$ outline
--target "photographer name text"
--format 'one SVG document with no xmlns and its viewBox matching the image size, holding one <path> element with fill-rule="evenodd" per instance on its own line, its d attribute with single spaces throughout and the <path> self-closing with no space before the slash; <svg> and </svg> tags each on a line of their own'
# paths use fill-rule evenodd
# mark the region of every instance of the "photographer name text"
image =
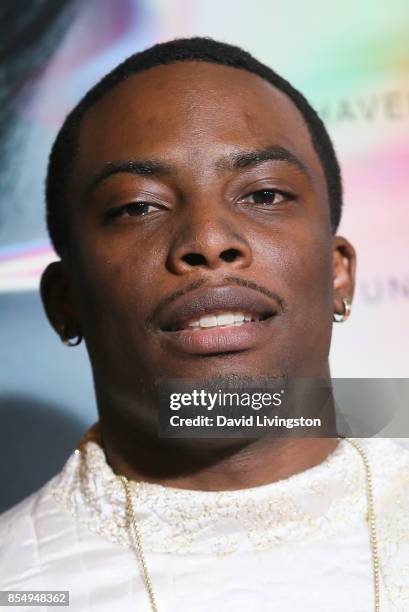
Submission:
<svg viewBox="0 0 409 612">
<path fill-rule="evenodd" d="M 321 427 L 321 419 L 317 418 L 306 418 L 302 417 L 294 418 L 269 417 L 257 414 L 243 417 L 231 418 L 221 415 L 214 417 L 200 415 L 193 417 L 182 417 L 178 415 L 172 415 L 169 420 L 171 427 L 199 427 L 203 428 L 212 427 L 259 427 L 264 428 L 277 427 L 290 429 L 300 427 Z"/>
</svg>

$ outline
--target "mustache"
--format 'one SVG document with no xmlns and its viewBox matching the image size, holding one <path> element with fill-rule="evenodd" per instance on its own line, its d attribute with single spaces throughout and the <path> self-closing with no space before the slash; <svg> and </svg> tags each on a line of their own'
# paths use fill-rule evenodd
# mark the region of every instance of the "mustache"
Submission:
<svg viewBox="0 0 409 612">
<path fill-rule="evenodd" d="M 216 285 L 213 285 L 209 283 L 208 279 L 200 279 L 191 283 L 184 288 L 176 291 L 167 296 L 160 301 L 146 320 L 146 326 L 151 327 L 156 317 L 160 314 L 161 310 L 180 297 L 185 295 L 192 291 L 205 286 L 213 287 L 218 286 L 235 285 L 251 289 L 259 292 L 274 300 L 278 305 L 281 311 L 284 312 L 286 307 L 284 299 L 273 290 L 267 288 L 253 281 L 234 276 L 225 276 L 222 281 Z"/>
</svg>

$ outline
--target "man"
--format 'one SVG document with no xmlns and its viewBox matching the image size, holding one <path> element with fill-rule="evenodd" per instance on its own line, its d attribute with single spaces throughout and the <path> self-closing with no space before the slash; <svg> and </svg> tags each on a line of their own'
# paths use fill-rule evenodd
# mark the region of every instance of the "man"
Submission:
<svg viewBox="0 0 409 612">
<path fill-rule="evenodd" d="M 92 366 L 100 419 L 81 442 L 61 472 L 35 494 L 1 517 L 2 589 L 70 590 L 70 605 L 75 611 L 142 610 L 292 610 L 408 610 L 408 454 L 388 440 L 339 441 L 333 428 L 333 405 L 326 405 L 324 435 L 172 438 L 158 434 L 158 387 L 176 379 L 201 381 L 204 389 L 227 383 L 228 387 L 267 380 L 330 380 L 328 361 L 333 318 L 347 319 L 354 290 L 355 250 L 345 238 L 335 234 L 341 215 L 342 192 L 338 163 L 326 129 L 302 95 L 280 77 L 239 48 L 200 38 L 163 43 L 128 59 L 90 91 L 68 117 L 51 152 L 47 186 L 48 227 L 60 261 L 49 266 L 43 275 L 41 293 L 50 322 L 67 344 L 75 345 L 84 337 Z"/>
</svg>

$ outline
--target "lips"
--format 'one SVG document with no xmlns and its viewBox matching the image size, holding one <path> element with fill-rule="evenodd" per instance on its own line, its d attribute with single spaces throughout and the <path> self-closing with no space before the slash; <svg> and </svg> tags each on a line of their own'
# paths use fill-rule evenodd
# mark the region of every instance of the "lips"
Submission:
<svg viewBox="0 0 409 612">
<path fill-rule="evenodd" d="M 191 291 L 177 299 L 160 311 L 157 321 L 164 342 L 177 350 L 193 354 L 206 354 L 232 352 L 246 350 L 265 340 L 266 329 L 278 312 L 278 305 L 276 301 L 256 290 L 245 287 L 219 286 Z"/>
</svg>

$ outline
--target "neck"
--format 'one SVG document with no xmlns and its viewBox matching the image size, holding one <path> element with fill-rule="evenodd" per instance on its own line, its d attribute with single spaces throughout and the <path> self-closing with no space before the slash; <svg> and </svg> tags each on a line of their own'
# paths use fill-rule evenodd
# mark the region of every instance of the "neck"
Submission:
<svg viewBox="0 0 409 612">
<path fill-rule="evenodd" d="M 309 438 L 283 438 L 240 441 L 236 440 L 182 440 L 183 444 L 164 445 L 160 443 L 148 444 L 142 439 L 137 440 L 126 432 L 119 436 L 118 431 L 105 427 L 101 420 L 101 439 L 108 463 L 116 474 L 125 476 L 130 480 L 147 482 L 184 489 L 208 491 L 236 490 L 260 486 L 287 478 L 323 462 L 336 447 L 339 441 L 335 437 Z"/>
<path fill-rule="evenodd" d="M 108 462 L 115 473 L 126 476 L 130 480 L 147 482 L 184 489 L 211 491 L 244 489 L 263 485 L 284 479 L 322 463 L 336 447 L 338 443 L 335 420 L 335 409 L 331 393 L 328 399 L 326 394 L 319 413 L 325 425 L 320 437 L 301 437 L 294 435 L 290 437 L 265 437 L 256 439 L 231 438 L 227 439 L 189 438 L 170 439 L 158 437 L 156 421 L 153 417 L 155 410 L 140 401 L 138 414 L 129 410 L 118 410 L 118 404 L 105 397 L 103 402 L 97 402 L 106 409 L 100 412 L 100 439 Z M 296 413 L 302 414 L 306 410 L 305 395 L 301 393 L 301 404 L 294 402 Z M 314 403 L 318 396 L 310 395 Z"/>
</svg>

